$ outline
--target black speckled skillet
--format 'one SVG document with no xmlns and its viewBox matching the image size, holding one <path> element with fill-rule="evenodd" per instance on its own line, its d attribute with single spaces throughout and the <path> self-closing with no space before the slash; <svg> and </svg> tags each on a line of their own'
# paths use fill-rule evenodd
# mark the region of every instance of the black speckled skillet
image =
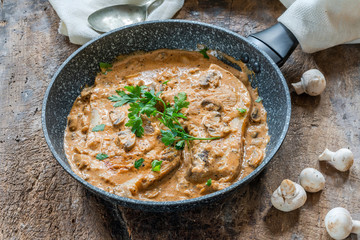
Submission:
<svg viewBox="0 0 360 240">
<path fill-rule="evenodd" d="M 282 64 L 297 45 L 296 41 L 292 34 L 279 23 L 269 29 L 248 38 L 243 37 L 223 28 L 203 23 L 181 20 L 166 20 L 141 23 L 120 28 L 100 36 L 81 47 L 68 58 L 60 67 L 54 75 L 45 94 L 42 110 L 42 125 L 45 137 L 51 151 L 58 162 L 69 174 L 88 189 L 106 199 L 120 205 L 146 211 L 154 211 L 158 212 L 183 210 L 193 207 L 200 206 L 219 199 L 235 191 L 242 186 L 248 183 L 264 169 L 278 150 L 284 139 L 288 129 L 291 113 L 291 105 L 289 92 L 286 82 L 277 65 Z M 63 145 L 64 132 L 68 115 L 75 99 L 80 94 L 80 90 L 87 84 L 92 86 L 96 74 L 99 70 L 98 62 L 109 62 L 119 55 L 131 53 L 138 50 L 147 51 L 165 48 L 170 49 L 176 49 L 197 50 L 197 44 L 204 44 L 210 49 L 218 50 L 235 58 L 243 60 L 256 74 L 254 83 L 258 89 L 268 114 L 268 123 L 271 139 L 267 147 L 265 160 L 249 175 L 226 189 L 194 199 L 166 202 L 142 201 L 126 198 L 111 194 L 91 185 L 76 175 L 71 169 L 65 155 Z"/>
</svg>

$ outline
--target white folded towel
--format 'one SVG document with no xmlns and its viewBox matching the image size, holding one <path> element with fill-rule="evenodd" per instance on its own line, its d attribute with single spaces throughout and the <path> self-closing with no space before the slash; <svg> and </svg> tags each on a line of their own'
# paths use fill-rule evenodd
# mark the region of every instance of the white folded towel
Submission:
<svg viewBox="0 0 360 240">
<path fill-rule="evenodd" d="M 54 9 L 57 13 L 61 20 L 59 28 L 59 33 L 64 35 L 69 36 L 70 42 L 81 45 L 100 35 L 90 27 L 87 21 L 88 16 L 95 11 L 102 8 L 120 4 L 129 3 L 139 5 L 145 4 L 149 0 L 49 0 Z M 184 3 L 184 0 L 163 0 L 162 4 L 149 14 L 147 20 L 153 20 L 168 19 L 173 17 L 177 11 L 181 9 Z"/>
<path fill-rule="evenodd" d="M 360 0 L 279 0 L 288 8 L 278 19 L 278 21 L 285 25 L 295 36 L 299 42 L 304 52 L 312 53 L 318 51 L 338 45 L 346 43 L 360 43 Z"/>
</svg>

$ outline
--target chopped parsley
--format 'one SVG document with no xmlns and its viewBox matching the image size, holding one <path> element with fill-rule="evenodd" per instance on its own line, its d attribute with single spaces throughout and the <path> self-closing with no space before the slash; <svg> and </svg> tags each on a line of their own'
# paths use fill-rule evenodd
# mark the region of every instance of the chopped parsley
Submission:
<svg viewBox="0 0 360 240">
<path fill-rule="evenodd" d="M 207 186 L 211 186 L 212 182 L 212 179 L 211 178 L 207 180 L 206 184 Z"/>
<path fill-rule="evenodd" d="M 263 98 L 259 96 L 259 97 L 254 101 L 258 103 L 262 101 L 263 99 Z"/>
<path fill-rule="evenodd" d="M 161 165 L 163 161 L 153 160 L 151 164 L 152 168 L 152 171 L 157 172 L 159 172 L 161 168 Z"/>
<path fill-rule="evenodd" d="M 134 166 L 136 169 L 140 169 L 139 168 L 143 163 L 145 160 L 142 158 L 139 159 L 134 162 Z"/>
<path fill-rule="evenodd" d="M 105 125 L 106 124 L 99 124 L 101 125 L 97 125 L 91 130 L 94 132 L 104 131 Z"/>
<path fill-rule="evenodd" d="M 247 110 L 242 108 L 237 108 L 238 111 L 242 114 L 246 113 Z"/>
<path fill-rule="evenodd" d="M 161 84 L 165 85 L 171 80 L 166 80 L 168 81 L 165 81 Z"/>
<path fill-rule="evenodd" d="M 100 153 L 96 155 L 96 159 L 100 160 L 104 160 L 104 159 L 108 158 L 108 155 L 103 153 Z"/>
<path fill-rule="evenodd" d="M 209 59 L 209 55 L 208 57 L 207 51 L 210 50 L 206 47 L 205 47 L 198 52 L 200 53 L 205 57 L 203 58 Z"/>
<path fill-rule="evenodd" d="M 106 72 L 112 71 L 112 64 L 103 62 L 100 62 L 99 64 L 102 74 L 106 75 L 108 73 Z"/>
<path fill-rule="evenodd" d="M 153 116 L 157 116 L 159 121 L 169 130 L 161 130 L 161 141 L 167 146 L 175 146 L 176 149 L 180 150 L 184 148 L 186 142 L 193 140 L 208 140 L 219 139 L 219 137 L 209 138 L 199 138 L 189 135 L 180 124 L 179 120 L 180 118 L 187 119 L 180 111 L 184 108 L 187 108 L 189 104 L 187 97 L 186 93 L 182 92 L 175 96 L 174 97 L 174 104 L 166 103 L 160 98 L 161 92 L 155 93 L 155 90 L 146 91 L 147 86 L 124 86 L 128 93 L 124 91 L 116 91 L 118 95 L 113 95 L 108 98 L 110 101 L 115 102 L 114 107 L 119 107 L 129 102 L 130 106 L 128 116 L 129 120 L 124 126 L 131 127 L 131 131 L 138 137 L 142 137 L 144 133 L 143 122 L 141 115 L 145 114 L 148 117 Z M 162 105 L 162 112 L 157 109 L 158 105 Z"/>
</svg>

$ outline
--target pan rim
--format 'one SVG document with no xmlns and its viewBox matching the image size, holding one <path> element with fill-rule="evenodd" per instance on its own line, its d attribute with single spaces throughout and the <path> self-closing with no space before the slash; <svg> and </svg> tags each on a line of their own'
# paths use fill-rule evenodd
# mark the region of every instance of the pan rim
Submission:
<svg viewBox="0 0 360 240">
<path fill-rule="evenodd" d="M 188 20 L 171 19 L 169 20 L 159 20 L 142 22 L 122 27 L 103 34 L 96 38 L 91 40 L 79 48 L 68 57 L 58 68 L 51 79 L 44 96 L 41 118 L 42 124 L 42 128 L 46 141 L 51 152 L 57 161 L 68 174 L 83 185 L 88 189 L 111 201 L 121 205 L 146 211 L 161 212 L 165 212 L 176 211 L 177 208 L 191 208 L 190 205 L 214 200 L 214 198 L 233 191 L 245 185 L 251 180 L 255 178 L 259 173 L 263 171 L 273 158 L 280 148 L 285 139 L 289 127 L 291 115 L 291 100 L 290 95 L 286 81 L 279 68 L 269 56 L 255 45 L 244 37 L 230 30 L 211 24 Z M 79 53 L 92 44 L 100 39 L 120 31 L 138 26 L 147 25 L 158 24 L 171 23 L 194 24 L 222 31 L 244 41 L 260 52 L 270 63 L 273 67 L 276 73 L 280 77 L 283 87 L 285 90 L 287 109 L 285 121 L 279 140 L 275 145 L 272 151 L 268 154 L 260 165 L 246 177 L 235 182 L 227 188 L 199 197 L 190 199 L 173 201 L 148 201 L 133 199 L 116 195 L 105 191 L 87 182 L 74 173 L 70 167 L 64 162 L 68 159 L 63 159 L 58 155 L 56 150 L 50 139 L 46 123 L 46 111 L 49 95 L 53 85 L 60 73 L 67 64 L 71 60 Z M 153 209 L 160 208 L 157 210 Z"/>
</svg>

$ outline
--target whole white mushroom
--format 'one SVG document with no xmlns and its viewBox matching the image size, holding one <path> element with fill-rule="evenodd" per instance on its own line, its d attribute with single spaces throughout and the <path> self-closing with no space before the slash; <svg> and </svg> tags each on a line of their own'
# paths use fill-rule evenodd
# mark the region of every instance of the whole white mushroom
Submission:
<svg viewBox="0 0 360 240">
<path fill-rule="evenodd" d="M 344 172 L 349 170 L 353 164 L 354 160 L 354 158 L 353 154 L 350 150 L 346 148 L 342 148 L 335 152 L 333 152 L 327 149 L 319 156 L 319 160 L 322 161 L 327 161 L 332 165 L 338 170 Z"/>
<path fill-rule="evenodd" d="M 288 179 L 284 179 L 281 184 L 274 192 L 271 198 L 271 201 L 274 207 L 282 211 L 287 212 L 292 211 L 304 205 L 307 199 L 307 196 L 305 191 L 302 186 Z"/>
<path fill-rule="evenodd" d="M 329 235 L 333 238 L 338 240 L 343 239 L 344 239 L 351 233 L 360 234 L 360 221 L 352 220 L 350 213 L 344 208 L 340 207 L 336 207 L 338 208 L 334 208 L 328 212 L 325 218 L 325 223 L 326 229 Z"/>
<path fill-rule="evenodd" d="M 302 170 L 299 177 L 300 185 L 308 192 L 317 192 L 322 190 L 325 186 L 325 179 L 321 172 L 313 168 L 306 168 Z"/>
<path fill-rule="evenodd" d="M 316 96 L 321 94 L 324 90 L 326 86 L 326 81 L 324 76 L 319 70 L 315 69 L 311 69 L 307 71 L 302 75 L 300 82 L 292 84 L 297 94 L 301 94 L 305 92 L 306 93 L 311 96 Z"/>
</svg>

